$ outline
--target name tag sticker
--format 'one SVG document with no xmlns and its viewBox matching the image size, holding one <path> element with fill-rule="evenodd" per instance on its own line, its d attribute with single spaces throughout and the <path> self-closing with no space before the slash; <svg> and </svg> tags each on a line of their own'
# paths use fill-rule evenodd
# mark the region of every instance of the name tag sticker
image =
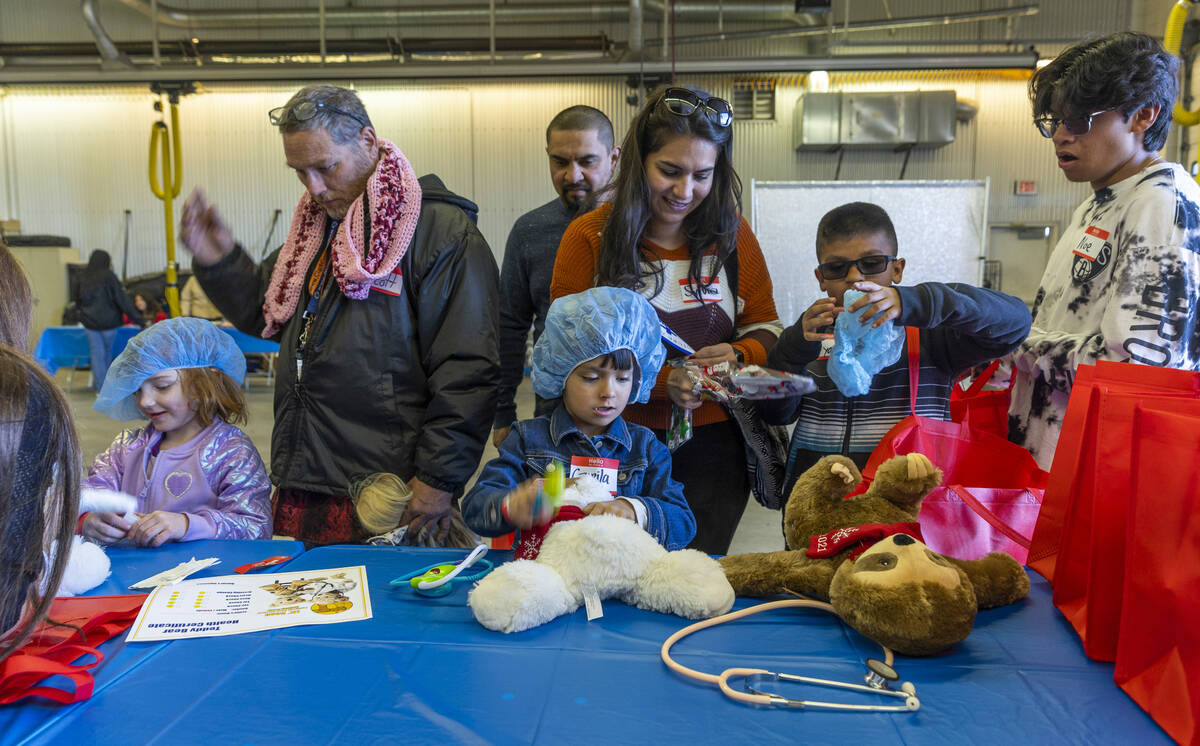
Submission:
<svg viewBox="0 0 1200 746">
<path fill-rule="evenodd" d="M 682 300 L 684 304 L 707 302 L 719 303 L 722 299 L 722 293 L 720 285 L 720 278 L 701 277 L 701 283 L 708 283 L 697 286 L 691 284 L 688 278 L 681 278 L 679 282 Z"/>
<path fill-rule="evenodd" d="M 1101 253 L 1109 237 L 1110 233 L 1096 226 L 1089 226 L 1080 241 L 1074 249 L 1073 253 L 1090 261 L 1095 261 Z"/>
<path fill-rule="evenodd" d="M 373 281 L 371 290 L 380 292 L 397 297 L 402 294 L 402 274 L 401 270 L 398 266 L 391 274 Z"/>
<path fill-rule="evenodd" d="M 661 334 L 663 343 L 674 349 L 689 355 L 694 354 L 695 350 L 675 332 L 660 321 Z"/>
<path fill-rule="evenodd" d="M 591 476 L 607 488 L 611 494 L 616 495 L 618 486 L 617 476 L 619 468 L 619 461 L 615 459 L 598 457 L 572 456 L 568 477 L 573 479 L 585 475 Z"/>
</svg>

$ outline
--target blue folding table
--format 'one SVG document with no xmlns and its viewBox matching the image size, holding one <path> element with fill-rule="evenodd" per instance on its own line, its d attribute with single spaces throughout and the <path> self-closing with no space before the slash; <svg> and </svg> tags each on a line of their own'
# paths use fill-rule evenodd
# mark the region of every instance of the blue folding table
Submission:
<svg viewBox="0 0 1200 746">
<path fill-rule="evenodd" d="M 945 655 L 896 660 L 900 677 L 914 684 L 922 706 L 916 713 L 862 714 L 756 708 L 727 700 L 715 687 L 681 678 L 667 669 L 658 656 L 662 641 L 689 621 L 606 601 L 602 618 L 588 622 L 582 610 L 526 632 L 506 636 L 478 626 L 466 604 L 466 584 L 437 599 L 390 587 L 388 580 L 429 564 L 462 558 L 464 551 L 339 546 L 310 550 L 283 568 L 289 571 L 366 565 L 374 616 L 371 620 L 173 642 L 124 644 L 115 656 L 141 656 L 85 703 L 59 711 L 23 712 L 19 722 L 41 719 L 32 742 L 108 744 L 321 743 L 552 744 L 923 743 L 1170 743 L 1166 736 L 1112 681 L 1113 665 L 1086 660 L 1074 632 L 1052 606 L 1048 584 L 1033 575 L 1031 595 L 1020 604 L 979 613 L 972 636 Z M 849 682 L 862 682 L 863 658 L 879 654 L 877 646 L 822 612 L 798 609 L 772 612 L 698 633 L 675 647 L 677 661 L 710 672 L 743 665 Z M 792 696 L 829 700 L 840 696 L 829 689 L 806 689 Z M 19 743 L 29 727 L 12 736 L 0 719 L 1 743 Z"/>
</svg>

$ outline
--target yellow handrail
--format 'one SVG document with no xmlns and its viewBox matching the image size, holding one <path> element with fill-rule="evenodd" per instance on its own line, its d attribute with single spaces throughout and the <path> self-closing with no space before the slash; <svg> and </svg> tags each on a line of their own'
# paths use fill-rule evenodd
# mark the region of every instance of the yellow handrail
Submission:
<svg viewBox="0 0 1200 746">
<path fill-rule="evenodd" d="M 1181 43 L 1183 30 L 1190 7 L 1200 0 L 1177 0 L 1169 15 L 1164 35 L 1164 50 L 1182 59 Z M 1177 100 L 1173 109 L 1173 119 L 1182 126 L 1192 126 L 1200 124 L 1200 111 L 1189 111 L 1183 108 L 1182 104 Z"/>
<path fill-rule="evenodd" d="M 165 232 L 167 252 L 166 283 L 165 293 L 171 317 L 180 316 L 180 309 L 177 264 L 175 258 L 175 241 L 173 201 L 180 194 L 182 183 L 182 162 L 177 102 L 170 102 L 171 125 L 168 142 L 168 127 L 163 121 L 155 122 L 152 127 L 149 150 L 149 180 L 152 193 L 164 203 Z M 156 148 L 161 144 L 162 164 L 162 179 L 160 184 L 157 172 Z"/>
</svg>

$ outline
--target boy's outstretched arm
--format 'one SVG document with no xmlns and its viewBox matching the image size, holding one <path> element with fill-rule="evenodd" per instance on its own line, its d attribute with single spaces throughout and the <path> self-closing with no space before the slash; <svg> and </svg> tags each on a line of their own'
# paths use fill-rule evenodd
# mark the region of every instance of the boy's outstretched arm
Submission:
<svg viewBox="0 0 1200 746">
<path fill-rule="evenodd" d="M 1022 300 L 1008 294 L 964 284 L 928 282 L 910 286 L 895 286 L 901 300 L 901 311 L 896 323 L 928 330 L 926 348 L 933 363 L 946 373 L 955 374 L 979 364 L 1013 352 L 1030 331 L 1032 316 Z"/>
</svg>

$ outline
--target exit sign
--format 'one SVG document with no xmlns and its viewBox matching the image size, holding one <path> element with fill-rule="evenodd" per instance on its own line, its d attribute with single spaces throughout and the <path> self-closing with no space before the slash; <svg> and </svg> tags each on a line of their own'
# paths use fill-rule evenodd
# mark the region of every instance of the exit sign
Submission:
<svg viewBox="0 0 1200 746">
<path fill-rule="evenodd" d="M 1016 181 L 1014 185 L 1014 195 L 1037 195 L 1037 186 L 1035 181 Z"/>
</svg>

